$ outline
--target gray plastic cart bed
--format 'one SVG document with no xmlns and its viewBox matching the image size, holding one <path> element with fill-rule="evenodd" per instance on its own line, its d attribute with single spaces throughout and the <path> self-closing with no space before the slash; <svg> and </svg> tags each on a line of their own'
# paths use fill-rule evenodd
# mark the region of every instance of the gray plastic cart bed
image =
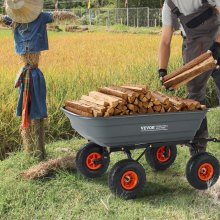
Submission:
<svg viewBox="0 0 220 220">
<path fill-rule="evenodd" d="M 138 163 L 143 154 L 150 166 L 156 170 L 164 170 L 171 166 L 177 156 L 176 144 L 185 144 L 193 149 L 194 155 L 190 159 L 186 168 L 186 178 L 193 187 L 201 190 L 206 189 L 217 181 L 219 176 L 219 163 L 217 159 L 209 153 L 199 151 L 196 144 L 195 135 L 205 117 L 208 110 L 203 110 L 168 113 L 155 113 L 143 115 L 118 116 L 108 117 L 85 117 L 77 115 L 68 111 L 64 108 L 61 109 L 69 119 L 72 127 L 83 137 L 89 141 L 86 145 L 81 148 L 77 154 L 76 159 L 76 165 L 79 172 L 86 177 L 93 178 L 101 176 L 108 168 L 111 153 L 117 151 L 122 151 L 127 154 L 128 159 L 122 160 L 115 164 L 109 174 L 109 187 L 112 192 L 127 199 L 136 197 L 137 193 L 142 189 L 146 181 L 146 175 L 142 165 Z M 143 148 L 146 150 L 135 160 L 131 158 L 131 150 Z M 215 137 L 206 141 L 220 142 Z"/>
</svg>

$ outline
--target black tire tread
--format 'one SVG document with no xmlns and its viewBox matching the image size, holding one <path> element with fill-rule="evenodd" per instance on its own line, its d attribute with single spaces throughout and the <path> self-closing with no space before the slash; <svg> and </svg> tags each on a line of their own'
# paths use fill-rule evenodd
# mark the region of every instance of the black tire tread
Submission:
<svg viewBox="0 0 220 220">
<path fill-rule="evenodd" d="M 144 186 L 146 182 L 146 176 L 145 171 L 141 164 L 131 159 L 125 159 L 116 163 L 112 168 L 109 174 L 108 183 L 110 189 L 112 193 L 121 197 L 125 199 L 134 199 Z M 117 184 L 121 176 L 121 173 L 126 171 L 126 167 L 128 167 L 128 170 L 130 170 L 129 166 L 133 167 L 133 169 L 136 169 L 139 173 L 139 183 L 137 187 L 134 190 L 128 191 L 122 188 L 123 187 L 119 184 Z"/>
<path fill-rule="evenodd" d="M 156 156 L 156 152 L 158 148 L 159 147 L 154 147 L 148 148 L 145 154 L 146 161 L 147 161 L 151 168 L 152 167 L 154 170 L 159 171 L 160 171 L 168 169 L 174 162 L 176 158 L 177 154 L 177 149 L 176 145 L 169 145 L 171 152 L 171 157 L 167 162 L 161 163 L 157 160 Z"/>
<path fill-rule="evenodd" d="M 76 156 L 76 167 L 77 171 L 85 177 L 90 178 L 96 178 L 102 176 L 107 170 L 110 162 L 110 158 L 108 156 L 105 162 L 101 168 L 97 170 L 90 170 L 86 167 L 85 163 L 85 159 L 86 155 L 91 154 L 89 153 L 95 152 L 102 153 L 104 149 L 105 148 L 101 147 L 98 145 L 91 142 L 89 142 L 81 147 Z"/>
<path fill-rule="evenodd" d="M 219 165 L 219 161 L 211 154 L 206 152 L 202 152 L 197 154 L 192 157 L 191 157 L 186 166 L 186 177 L 190 185 L 195 188 L 201 190 L 205 190 L 214 185 L 217 181 L 219 177 L 220 168 Z M 214 175 L 212 179 L 208 183 L 199 179 L 198 174 L 197 176 L 198 168 L 202 165 L 200 164 L 207 163 L 205 162 L 211 163 L 214 168 Z"/>
</svg>

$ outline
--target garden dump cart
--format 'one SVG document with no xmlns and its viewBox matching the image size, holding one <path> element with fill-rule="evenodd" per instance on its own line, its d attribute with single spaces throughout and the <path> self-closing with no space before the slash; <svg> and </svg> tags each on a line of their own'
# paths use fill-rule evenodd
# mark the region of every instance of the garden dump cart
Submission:
<svg viewBox="0 0 220 220">
<path fill-rule="evenodd" d="M 77 152 L 76 161 L 77 170 L 84 176 L 90 178 L 94 178 L 99 177 L 107 171 L 110 160 L 110 154 L 113 152 L 122 151 L 126 153 L 128 158 L 120 161 L 114 165 L 109 173 L 108 181 L 111 192 L 124 198 L 128 199 L 135 198 L 144 186 L 146 182 L 146 175 L 143 166 L 138 162 L 144 155 L 150 166 L 156 170 L 164 170 L 171 166 L 175 160 L 177 153 L 176 144 L 191 146 L 196 153 L 189 160 L 186 167 L 186 177 L 189 183 L 196 189 L 203 190 L 215 184 L 219 177 L 219 162 L 212 154 L 205 152 L 199 154 L 194 138 L 196 133 L 206 115 L 208 110 L 168 113 L 123 116 L 105 117 L 85 117 L 77 115 L 68 111 L 64 108 L 61 109 L 69 119 L 73 128 L 83 137 L 90 141 Z M 137 159 L 132 158 L 131 150 L 139 149 L 145 149 Z M 212 141 L 217 142 L 217 139 L 207 139 L 207 141 Z"/>
</svg>

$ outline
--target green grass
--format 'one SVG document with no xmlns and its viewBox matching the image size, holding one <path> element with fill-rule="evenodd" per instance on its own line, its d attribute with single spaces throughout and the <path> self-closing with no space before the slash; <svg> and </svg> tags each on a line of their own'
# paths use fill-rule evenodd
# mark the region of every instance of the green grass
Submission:
<svg viewBox="0 0 220 220">
<path fill-rule="evenodd" d="M 96 219 L 100 220 L 123 219 L 140 219 L 155 220 L 174 219 L 189 220 L 193 219 L 216 220 L 220 219 L 219 205 L 214 205 L 210 199 L 199 195 L 189 185 L 184 177 L 185 166 L 189 158 L 189 154 L 188 149 L 179 147 L 177 158 L 173 166 L 164 172 L 154 172 L 147 164 L 144 158 L 140 161 L 146 170 L 147 178 L 147 184 L 142 192 L 136 200 L 125 201 L 110 194 L 107 184 L 107 174 L 100 178 L 93 180 L 84 179 L 75 172 L 61 171 L 57 171 L 52 177 L 39 180 L 25 180 L 20 177 L 20 173 L 34 164 L 38 162 L 21 152 L 11 154 L 10 157 L 0 163 L 0 219 L 16 220 L 27 219 L 62 219 L 67 220 L 74 219 Z M 62 155 L 56 150 L 60 148 L 67 148 L 76 151 L 86 140 L 74 138 L 73 140 L 56 142 L 47 146 L 48 157 L 54 157 Z M 217 136 L 220 131 L 219 125 L 220 113 L 220 109 L 213 109 L 208 115 L 209 127 L 211 136 Z M 219 144 L 209 143 L 209 149 L 220 161 L 220 151 Z M 113 153 L 111 156 L 111 162 L 110 167 L 119 160 L 124 159 L 125 155 L 121 153 Z M 134 156 L 138 155 L 139 151 L 135 151 Z M 107 204 L 107 210 L 103 203 Z"/>
</svg>

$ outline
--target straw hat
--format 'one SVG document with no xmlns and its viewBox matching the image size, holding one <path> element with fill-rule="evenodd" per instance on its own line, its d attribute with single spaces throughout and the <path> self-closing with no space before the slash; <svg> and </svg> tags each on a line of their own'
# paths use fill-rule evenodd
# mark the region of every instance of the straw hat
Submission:
<svg viewBox="0 0 220 220">
<path fill-rule="evenodd" d="M 6 11 L 8 15 L 11 19 L 17 23 L 29 23 L 35 20 L 40 14 L 43 8 L 43 0 L 6 0 Z"/>
</svg>

